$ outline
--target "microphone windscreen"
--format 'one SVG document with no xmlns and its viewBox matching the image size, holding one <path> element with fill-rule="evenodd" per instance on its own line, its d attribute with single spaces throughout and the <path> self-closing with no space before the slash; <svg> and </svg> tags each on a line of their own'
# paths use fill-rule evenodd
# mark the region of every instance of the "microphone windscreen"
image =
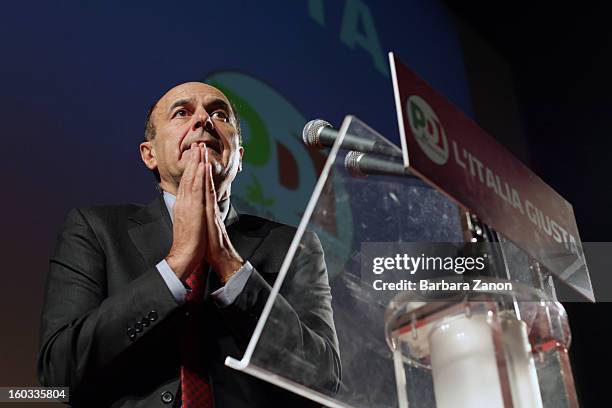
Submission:
<svg viewBox="0 0 612 408">
<path fill-rule="evenodd" d="M 303 142 L 308 146 L 324 147 L 320 142 L 319 136 L 320 134 L 320 129 L 326 127 L 332 127 L 330 123 L 322 119 L 315 119 L 310 121 L 304 126 L 302 134 Z"/>
<path fill-rule="evenodd" d="M 364 177 L 367 175 L 361 171 L 359 167 L 359 161 L 364 155 L 364 153 L 355 151 L 350 151 L 346 154 L 344 162 L 345 168 L 351 176 L 356 177 Z"/>
</svg>

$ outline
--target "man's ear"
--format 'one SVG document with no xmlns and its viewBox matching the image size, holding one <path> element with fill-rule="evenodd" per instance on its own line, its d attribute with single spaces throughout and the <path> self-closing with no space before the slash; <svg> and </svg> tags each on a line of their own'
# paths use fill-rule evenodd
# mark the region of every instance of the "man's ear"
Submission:
<svg viewBox="0 0 612 408">
<path fill-rule="evenodd" d="M 239 159 L 238 172 L 241 172 L 242 170 L 242 160 L 244 152 L 244 148 L 243 146 L 239 146 L 239 149 L 238 149 L 240 157 Z"/>
<path fill-rule="evenodd" d="M 140 151 L 141 158 L 144 163 L 149 170 L 156 170 L 158 165 L 156 157 L 154 148 L 151 141 L 146 141 L 141 143 L 139 147 Z"/>
</svg>

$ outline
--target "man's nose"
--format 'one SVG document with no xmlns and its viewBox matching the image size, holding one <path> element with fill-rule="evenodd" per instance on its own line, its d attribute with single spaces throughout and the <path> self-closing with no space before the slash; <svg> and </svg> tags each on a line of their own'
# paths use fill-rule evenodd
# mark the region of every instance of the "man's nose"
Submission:
<svg viewBox="0 0 612 408">
<path fill-rule="evenodd" d="M 194 116 L 194 119 L 192 127 L 193 130 L 196 130 L 202 127 L 209 132 L 215 129 L 214 124 L 211 117 L 205 109 L 199 109 Z"/>
</svg>

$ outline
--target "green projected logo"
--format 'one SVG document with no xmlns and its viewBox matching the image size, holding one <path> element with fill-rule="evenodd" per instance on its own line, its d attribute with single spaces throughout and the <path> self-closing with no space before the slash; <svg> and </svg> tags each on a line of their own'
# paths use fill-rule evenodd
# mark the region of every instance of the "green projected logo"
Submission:
<svg viewBox="0 0 612 408">
<path fill-rule="evenodd" d="M 306 120 L 298 110 L 282 95 L 267 84 L 247 74 L 231 71 L 222 71 L 205 78 L 206 82 L 216 87 L 226 94 L 236 106 L 240 116 L 244 148 L 243 169 L 232 185 L 232 201 L 240 211 L 264 217 L 295 226 L 299 224 L 306 206 L 309 201 L 321 170 L 327 157 L 321 153 L 308 150 L 302 142 L 301 133 Z M 336 178 L 333 173 L 327 183 L 329 187 L 316 204 L 319 209 L 325 208 L 325 219 L 314 215 L 307 228 L 316 231 L 325 248 L 330 275 L 348 259 L 349 251 L 348 245 L 352 243 L 352 217 L 349 205 L 335 205 L 340 201 L 345 202 L 346 191 L 341 180 Z"/>
</svg>

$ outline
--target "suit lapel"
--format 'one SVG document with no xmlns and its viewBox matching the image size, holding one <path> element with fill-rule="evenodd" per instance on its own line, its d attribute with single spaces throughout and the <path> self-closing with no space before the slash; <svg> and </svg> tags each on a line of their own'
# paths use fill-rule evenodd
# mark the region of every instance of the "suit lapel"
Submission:
<svg viewBox="0 0 612 408">
<path fill-rule="evenodd" d="M 262 241 L 264 237 L 259 230 L 250 228 L 245 222 L 240 222 L 240 217 L 234 207 L 230 205 L 230 210 L 226 222 L 226 227 L 229 238 L 234 247 L 245 261 L 251 259 L 253 254 Z"/>
<path fill-rule="evenodd" d="M 170 217 L 163 200 L 160 196 L 152 202 L 139 210 L 129 217 L 133 224 L 129 230 L 129 234 L 134 244 L 144 259 L 148 266 L 152 266 L 156 264 L 167 255 L 172 243 L 172 229 Z"/>
<path fill-rule="evenodd" d="M 224 223 L 230 240 L 235 249 L 245 261 L 250 259 L 257 248 L 263 240 L 263 236 L 252 232 L 246 223 L 240 222 L 241 218 L 239 214 L 230 203 L 230 209 Z M 204 300 L 208 299 L 211 293 L 220 287 L 220 282 L 215 272 L 210 267 L 207 279 Z"/>
</svg>

